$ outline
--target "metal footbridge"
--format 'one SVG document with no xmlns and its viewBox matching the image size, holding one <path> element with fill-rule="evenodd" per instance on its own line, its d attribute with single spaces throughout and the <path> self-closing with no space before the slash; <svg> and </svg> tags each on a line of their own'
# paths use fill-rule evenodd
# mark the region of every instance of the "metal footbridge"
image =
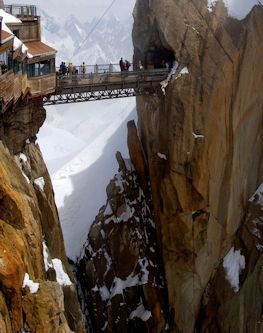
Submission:
<svg viewBox="0 0 263 333">
<path fill-rule="evenodd" d="M 76 70 L 75 74 L 57 75 L 56 80 L 56 87 L 55 92 L 43 98 L 44 105 L 50 105 L 83 102 L 119 98 L 153 94 L 160 90 L 161 84 L 160 86 L 161 81 L 165 80 L 169 71 L 167 68 L 157 69 L 122 71 L 105 70 L 99 70 L 95 66 L 95 70 L 89 73 L 81 73 L 81 70 Z"/>
</svg>

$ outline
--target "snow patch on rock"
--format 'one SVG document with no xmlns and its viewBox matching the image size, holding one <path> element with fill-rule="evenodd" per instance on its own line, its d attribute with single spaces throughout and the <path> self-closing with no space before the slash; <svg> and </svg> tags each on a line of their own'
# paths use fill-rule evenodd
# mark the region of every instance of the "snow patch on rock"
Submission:
<svg viewBox="0 0 263 333">
<path fill-rule="evenodd" d="M 140 319 L 145 322 L 149 320 L 149 319 L 152 315 L 150 311 L 145 309 L 144 305 L 142 304 L 141 304 L 135 309 L 137 310 L 132 311 L 129 317 L 131 320 L 135 318 L 135 317 Z"/>
<path fill-rule="evenodd" d="M 240 250 L 235 251 L 233 247 L 232 247 L 226 256 L 224 257 L 223 262 L 223 266 L 225 270 L 226 274 L 226 278 L 229 282 L 234 291 L 237 292 L 239 291 L 239 277 L 242 272 L 245 268 L 245 258 L 242 254 L 241 256 Z"/>
<path fill-rule="evenodd" d="M 43 177 L 40 177 L 36 179 L 35 178 L 34 183 L 43 191 L 44 191 L 45 181 Z"/>
<path fill-rule="evenodd" d="M 22 288 L 24 288 L 28 287 L 30 291 L 30 293 L 34 294 L 35 293 L 38 291 L 39 287 L 39 283 L 33 282 L 33 280 L 31 280 L 28 273 L 25 273 L 24 279 L 23 282 Z"/>
<path fill-rule="evenodd" d="M 65 272 L 60 259 L 54 258 L 56 259 L 52 259 L 53 266 L 56 272 L 56 278 L 58 283 L 62 286 L 68 286 L 72 285 L 72 283 L 67 273 Z"/>
<path fill-rule="evenodd" d="M 167 160 L 167 156 L 165 154 L 159 152 L 158 151 L 157 156 L 161 159 Z"/>
</svg>

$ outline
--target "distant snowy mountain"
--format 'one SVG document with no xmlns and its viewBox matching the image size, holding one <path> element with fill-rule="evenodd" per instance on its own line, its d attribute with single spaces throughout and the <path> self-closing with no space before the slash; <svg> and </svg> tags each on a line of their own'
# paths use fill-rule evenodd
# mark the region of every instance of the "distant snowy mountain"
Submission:
<svg viewBox="0 0 263 333">
<path fill-rule="evenodd" d="M 126 140 L 127 136 L 127 120 L 136 119 L 135 104 L 135 98 L 124 99 L 64 105 L 47 107 L 47 118 L 38 135 L 38 140 L 50 173 L 54 188 L 56 201 L 62 226 L 67 254 L 70 258 L 74 259 L 78 256 L 85 241 L 90 225 L 94 220 L 100 208 L 106 200 L 106 187 L 109 181 L 117 171 L 117 164 L 115 158 L 115 154 L 118 149 L 124 156 L 128 156 Z M 99 20 L 94 18 L 91 22 L 82 23 L 73 14 L 64 19 L 49 16 L 46 12 L 39 10 L 42 21 L 42 39 L 58 50 L 57 59 L 57 66 L 61 61 L 70 62 L 79 65 L 84 61 L 87 65 L 117 63 L 121 57 L 132 60 L 133 49 L 131 40 L 132 20 L 121 21 L 113 16 L 103 19 L 93 32 L 91 32 Z"/>
<path fill-rule="evenodd" d="M 81 23 L 73 13 L 63 21 L 58 18 L 50 16 L 39 8 L 39 14 L 42 20 L 42 30 L 43 40 L 58 50 L 57 59 L 57 66 L 62 61 L 68 62 L 70 61 L 79 66 L 83 61 L 87 64 L 92 64 L 118 63 L 120 57 L 126 58 L 132 61 L 133 48 L 131 35 L 132 27 L 132 17 L 123 21 L 114 16 L 106 17 L 96 26 L 98 19 L 94 18 L 91 22 Z"/>
</svg>

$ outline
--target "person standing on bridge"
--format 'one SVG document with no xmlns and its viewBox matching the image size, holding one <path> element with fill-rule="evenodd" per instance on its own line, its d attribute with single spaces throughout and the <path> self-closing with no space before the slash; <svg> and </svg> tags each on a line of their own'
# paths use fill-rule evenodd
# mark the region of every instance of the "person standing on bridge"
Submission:
<svg viewBox="0 0 263 333">
<path fill-rule="evenodd" d="M 119 63 L 121 71 L 125 71 L 126 66 L 124 60 L 123 62 L 123 58 L 121 58 Z"/>
<path fill-rule="evenodd" d="M 127 60 L 125 60 L 125 65 L 127 66 L 125 66 L 127 71 L 129 71 L 129 69 L 131 65 L 131 63 Z"/>
<path fill-rule="evenodd" d="M 85 76 L 86 71 L 85 62 L 83 62 L 80 69 L 83 79 Z"/>
<path fill-rule="evenodd" d="M 68 71 L 68 75 L 71 76 L 72 76 L 74 67 L 72 63 L 69 63 L 67 70 Z"/>
</svg>

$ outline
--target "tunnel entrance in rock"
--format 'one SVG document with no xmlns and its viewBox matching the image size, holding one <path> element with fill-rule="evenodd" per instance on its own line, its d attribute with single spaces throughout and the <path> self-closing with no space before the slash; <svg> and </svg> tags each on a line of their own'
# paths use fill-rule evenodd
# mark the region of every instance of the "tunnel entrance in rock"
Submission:
<svg viewBox="0 0 263 333">
<path fill-rule="evenodd" d="M 153 47 L 149 48 L 145 54 L 144 63 L 144 67 L 147 69 L 169 68 L 173 68 L 173 62 L 175 61 L 175 57 L 174 52 L 164 47 Z"/>
</svg>

